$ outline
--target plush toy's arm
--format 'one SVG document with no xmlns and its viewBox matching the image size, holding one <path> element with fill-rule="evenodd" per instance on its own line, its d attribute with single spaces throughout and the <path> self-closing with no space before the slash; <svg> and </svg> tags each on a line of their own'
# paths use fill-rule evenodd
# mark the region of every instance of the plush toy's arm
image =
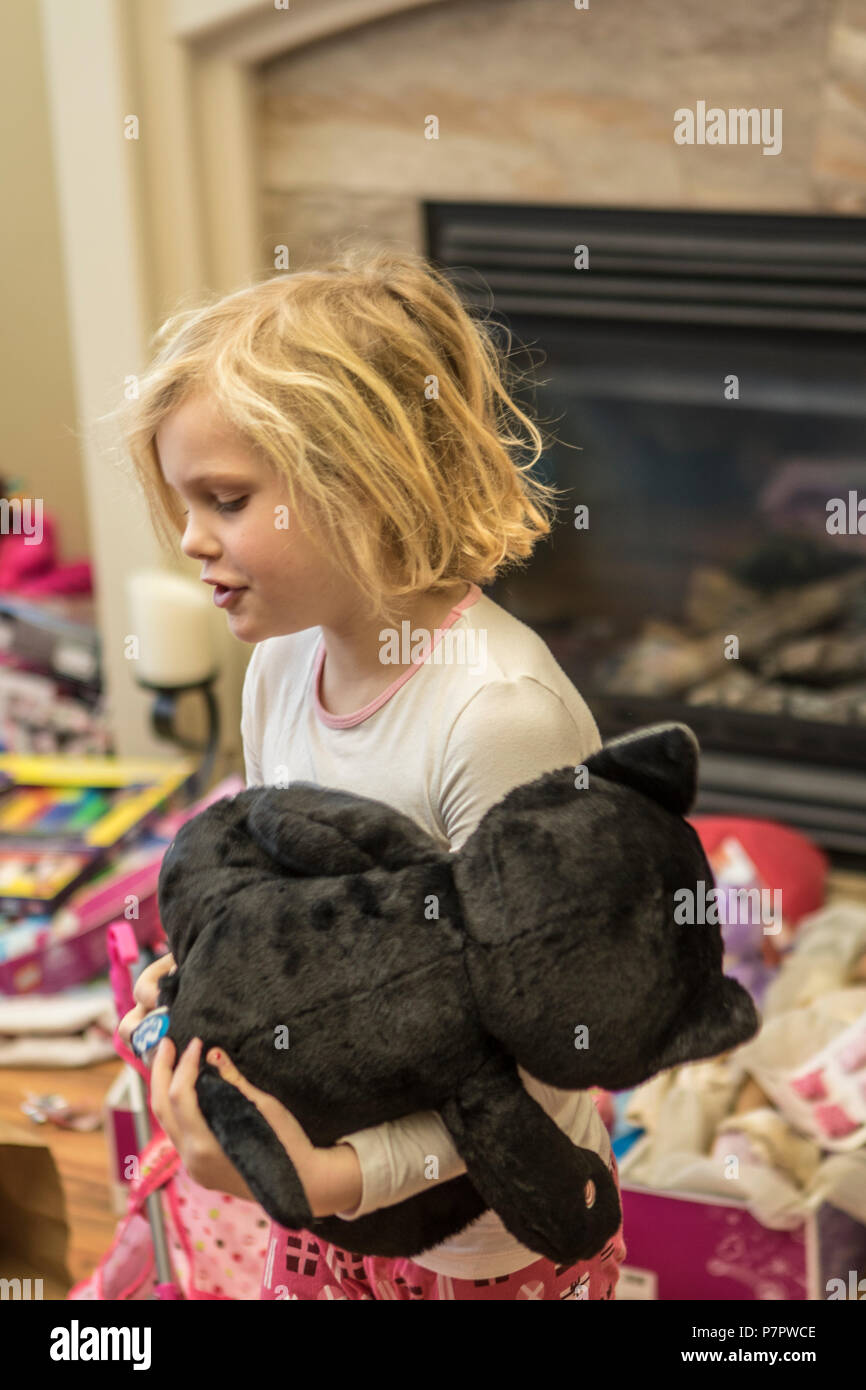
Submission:
<svg viewBox="0 0 866 1390">
<path fill-rule="evenodd" d="M 241 1174 L 257 1201 L 275 1222 L 290 1229 L 311 1228 L 314 1218 L 299 1175 L 284 1147 L 255 1105 L 234 1086 L 221 1078 L 214 1068 L 207 1067 L 200 1072 L 195 1087 L 201 1111 L 224 1152 Z"/>
<path fill-rule="evenodd" d="M 497 1053 L 460 1085 L 457 1095 L 441 1105 L 441 1113 L 467 1166 L 468 1177 L 489 1206 L 497 1211 L 508 1230 L 529 1249 L 559 1264 L 570 1264 L 594 1257 L 617 1230 L 622 1216 L 615 1181 L 600 1155 L 576 1146 L 522 1086 L 513 1058 Z"/>
</svg>

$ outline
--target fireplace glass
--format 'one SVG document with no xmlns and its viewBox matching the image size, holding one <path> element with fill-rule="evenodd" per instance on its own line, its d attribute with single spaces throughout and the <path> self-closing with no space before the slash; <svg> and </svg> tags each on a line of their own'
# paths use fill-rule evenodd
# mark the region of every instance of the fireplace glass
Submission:
<svg viewBox="0 0 866 1390">
<path fill-rule="evenodd" d="M 797 825 L 832 852 L 866 856 L 866 219 L 433 202 L 426 206 L 427 255 L 450 276 L 468 304 L 482 307 L 495 336 L 528 378 L 516 399 L 541 425 L 547 441 L 536 474 L 559 489 L 557 523 L 524 566 L 503 575 L 487 592 L 541 635 L 591 708 L 603 737 L 673 719 L 693 727 L 702 749 L 698 811 L 751 815 Z"/>
<path fill-rule="evenodd" d="M 814 761 L 866 764 L 866 505 L 860 531 L 839 529 L 831 499 L 839 499 L 848 526 L 852 491 L 866 502 L 866 375 L 862 355 L 844 340 L 804 354 L 783 340 L 731 331 L 709 335 L 690 329 L 581 327 L 573 333 L 545 332 L 544 387 L 535 391 L 538 409 L 557 437 L 540 462 L 539 476 L 561 488 L 558 523 L 526 569 L 501 580 L 490 593 L 536 629 L 611 731 L 658 717 L 684 717 L 720 748 L 768 750 Z"/>
</svg>

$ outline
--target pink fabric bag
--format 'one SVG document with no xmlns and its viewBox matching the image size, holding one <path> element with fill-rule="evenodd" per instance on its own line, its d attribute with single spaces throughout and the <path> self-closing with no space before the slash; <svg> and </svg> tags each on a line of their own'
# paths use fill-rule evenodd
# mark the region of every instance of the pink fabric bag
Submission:
<svg viewBox="0 0 866 1390">
<path fill-rule="evenodd" d="M 159 1191 L 177 1289 L 185 1300 L 259 1300 L 270 1222 L 259 1205 L 194 1184 L 167 1136 L 159 1132 L 141 1153 L 141 1177 L 131 1183 L 127 1212 L 118 1225 L 114 1240 L 92 1274 L 71 1288 L 66 1300 L 147 1300 L 154 1294 L 157 1278 L 150 1228 L 145 1203 L 150 1192 Z"/>
<path fill-rule="evenodd" d="M 72 1287 L 66 1300 L 146 1300 L 156 1296 L 158 1278 L 146 1203 L 150 1194 L 158 1191 L 174 1278 L 168 1294 L 163 1287 L 162 1297 L 196 1300 L 259 1300 L 270 1222 L 260 1205 L 204 1187 L 192 1181 L 170 1139 L 159 1127 L 149 1105 L 150 1070 L 122 1041 L 116 1028 L 113 1042 L 118 1055 L 138 1072 L 147 1085 L 151 1139 L 139 1155 L 139 1178 L 131 1180 L 126 1214 L 119 1223 L 112 1244 L 91 1275 Z M 112 981 L 119 1020 L 132 1004 L 132 993 L 116 940 L 109 947 L 112 958 Z"/>
</svg>

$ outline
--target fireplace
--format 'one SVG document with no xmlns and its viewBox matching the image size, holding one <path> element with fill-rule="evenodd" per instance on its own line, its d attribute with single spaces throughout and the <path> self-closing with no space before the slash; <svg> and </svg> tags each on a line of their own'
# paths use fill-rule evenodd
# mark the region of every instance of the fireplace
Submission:
<svg viewBox="0 0 866 1390">
<path fill-rule="evenodd" d="M 645 211 L 438 202 L 425 204 L 428 257 L 449 274 L 466 301 L 490 308 L 503 342 L 505 324 L 530 352 L 517 365 L 535 367 L 536 390 L 519 398 L 555 437 L 537 468 L 561 489 L 560 521 L 527 566 L 493 585 L 491 596 L 540 633 L 591 706 L 604 736 L 673 717 L 694 728 L 703 750 L 698 811 L 771 817 L 800 827 L 841 861 L 866 851 L 866 219 Z"/>
</svg>

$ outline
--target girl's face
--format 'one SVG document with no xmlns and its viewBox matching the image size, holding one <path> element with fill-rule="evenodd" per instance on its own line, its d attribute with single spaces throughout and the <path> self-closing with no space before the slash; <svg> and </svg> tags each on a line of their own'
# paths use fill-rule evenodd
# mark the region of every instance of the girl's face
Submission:
<svg viewBox="0 0 866 1390">
<path fill-rule="evenodd" d="M 290 508 L 286 484 L 219 419 L 210 396 L 190 398 L 165 419 L 156 434 L 156 447 L 164 479 L 181 497 L 186 509 L 186 528 L 180 545 L 184 553 L 202 564 L 201 580 L 224 588 L 213 588 L 217 598 L 228 588 L 235 591 L 221 607 L 236 638 L 253 644 L 269 637 L 302 631 L 356 607 L 357 595 L 319 549 L 295 509 Z"/>
</svg>

